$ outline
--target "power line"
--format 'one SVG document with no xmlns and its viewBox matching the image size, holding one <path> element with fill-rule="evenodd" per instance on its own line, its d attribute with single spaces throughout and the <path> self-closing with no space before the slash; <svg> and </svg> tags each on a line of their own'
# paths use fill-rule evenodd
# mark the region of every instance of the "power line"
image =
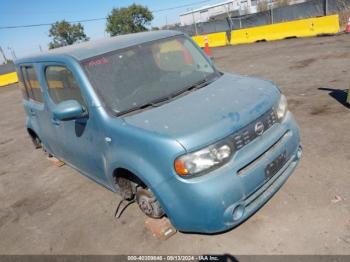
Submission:
<svg viewBox="0 0 350 262">
<path fill-rule="evenodd" d="M 49 26 L 54 24 L 55 22 L 53 23 L 46 23 L 36 24 L 22 25 L 10 26 L 6 26 L 0 27 L 0 31 L 2 29 L 6 29 L 23 28 L 36 27 L 45 26 Z M 68 23 L 77 23 L 90 22 L 95 21 L 104 20 L 107 18 L 97 18 L 93 19 L 88 19 L 72 21 L 68 21 Z"/>
<path fill-rule="evenodd" d="M 181 8 L 191 6 L 198 4 L 200 4 L 210 2 L 214 0 L 206 0 L 202 1 L 193 3 L 187 4 L 182 5 L 168 8 L 164 9 L 153 10 L 152 12 L 154 13 L 156 12 L 160 12 L 172 10 Z"/>
<path fill-rule="evenodd" d="M 192 3 L 176 6 L 168 8 L 155 10 L 152 10 L 150 11 L 154 13 L 161 12 L 178 9 L 181 8 L 209 2 L 214 1 L 212 0 L 206 0 L 202 1 Z M 39 24 L 17 25 L 11 26 L 0 26 L 0 30 L 3 29 L 9 29 L 24 28 L 37 27 L 46 26 L 50 26 L 54 24 L 55 23 L 41 23 Z M 69 23 L 81 23 L 99 21 L 105 20 L 108 18 L 104 17 L 102 18 L 98 18 L 86 19 L 71 21 L 66 21 Z"/>
</svg>

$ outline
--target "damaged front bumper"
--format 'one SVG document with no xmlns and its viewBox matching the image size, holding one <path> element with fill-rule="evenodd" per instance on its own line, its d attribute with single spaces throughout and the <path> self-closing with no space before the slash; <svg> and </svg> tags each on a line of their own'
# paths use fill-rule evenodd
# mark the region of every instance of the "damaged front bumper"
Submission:
<svg viewBox="0 0 350 262">
<path fill-rule="evenodd" d="M 273 196 L 293 172 L 299 162 L 302 152 L 300 144 L 299 129 L 291 113 L 288 113 L 284 121 L 270 129 L 255 141 L 236 153 L 232 160 L 224 166 L 204 176 L 191 179 L 182 179 L 176 176 L 172 179 L 160 185 L 157 189 L 157 198 L 161 200 L 161 204 L 172 223 L 179 231 L 209 233 L 213 233 L 225 231 L 234 227 L 241 223 L 256 211 Z M 282 154 L 286 156 L 286 160 L 281 168 L 271 177 L 266 177 L 266 167 Z"/>
</svg>

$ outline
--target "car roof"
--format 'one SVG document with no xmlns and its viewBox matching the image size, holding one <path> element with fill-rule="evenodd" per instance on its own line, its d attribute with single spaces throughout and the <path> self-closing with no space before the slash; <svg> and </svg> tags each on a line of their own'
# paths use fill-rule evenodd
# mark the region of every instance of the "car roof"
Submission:
<svg viewBox="0 0 350 262">
<path fill-rule="evenodd" d="M 16 60 L 15 63 L 18 64 L 31 62 L 44 61 L 50 58 L 60 56 L 70 56 L 80 61 L 96 56 L 106 53 L 121 49 L 151 41 L 162 39 L 174 36 L 184 34 L 178 31 L 166 30 L 160 30 L 158 31 L 153 31 L 122 35 L 106 38 L 84 42 L 72 45 L 54 49 L 48 51 L 44 53 L 39 53 L 35 54 Z"/>
</svg>

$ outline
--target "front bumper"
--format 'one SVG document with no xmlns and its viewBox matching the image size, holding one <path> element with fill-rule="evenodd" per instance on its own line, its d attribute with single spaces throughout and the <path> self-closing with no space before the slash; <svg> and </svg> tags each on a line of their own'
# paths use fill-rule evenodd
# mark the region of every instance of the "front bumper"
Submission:
<svg viewBox="0 0 350 262">
<path fill-rule="evenodd" d="M 276 124 L 259 137 L 237 152 L 229 163 L 208 174 L 191 179 L 183 179 L 175 175 L 173 179 L 162 184 L 155 190 L 158 198 L 174 226 L 180 231 L 210 233 L 225 231 L 241 223 L 250 216 L 272 197 L 284 183 L 296 168 L 301 156 L 300 140 L 298 127 L 291 113 L 288 113 L 282 124 Z M 279 171 L 270 179 L 265 178 L 265 167 L 278 156 L 285 151 L 287 152 L 287 161 Z"/>
<path fill-rule="evenodd" d="M 226 224 L 228 228 L 233 227 L 245 220 L 253 214 L 273 196 L 286 181 L 293 172 L 297 165 L 300 159 L 302 152 L 303 151 L 300 145 L 296 151 L 282 169 L 267 182 L 243 201 L 237 203 L 231 206 L 226 211 L 224 216 L 228 218 L 228 222 Z M 244 206 L 244 212 L 240 218 L 233 221 L 229 221 L 234 211 L 237 206 Z"/>
</svg>

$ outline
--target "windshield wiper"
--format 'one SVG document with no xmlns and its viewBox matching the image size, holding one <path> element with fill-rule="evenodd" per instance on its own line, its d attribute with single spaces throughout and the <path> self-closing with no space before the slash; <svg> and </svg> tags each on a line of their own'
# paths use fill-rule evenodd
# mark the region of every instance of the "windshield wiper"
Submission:
<svg viewBox="0 0 350 262">
<path fill-rule="evenodd" d="M 213 81 L 214 81 L 215 77 L 214 77 L 209 80 L 208 78 L 205 78 L 194 84 L 189 86 L 188 87 L 164 97 L 159 98 L 145 104 L 126 110 L 119 112 L 116 113 L 117 116 L 119 116 L 131 113 L 137 111 L 146 109 L 152 107 L 156 107 L 162 105 L 163 103 L 173 99 L 178 96 L 186 92 L 192 91 L 198 89 L 199 89 L 209 84 Z"/>
<path fill-rule="evenodd" d="M 151 102 L 144 104 L 140 106 L 134 107 L 130 109 L 119 112 L 116 113 L 117 116 L 125 115 L 126 114 L 137 111 L 146 109 L 152 107 L 156 107 L 162 104 L 170 99 L 171 99 L 168 95 L 167 97 L 163 97 L 158 99 L 152 100 Z"/>
<path fill-rule="evenodd" d="M 211 75 L 208 77 L 206 77 L 199 81 L 194 84 L 191 85 L 179 91 L 172 94 L 171 93 L 171 98 L 177 97 L 178 96 L 184 93 L 195 90 L 199 89 L 208 85 L 213 82 L 216 78 Z"/>
<path fill-rule="evenodd" d="M 188 91 L 190 91 L 198 89 L 203 87 L 209 84 L 208 80 L 205 78 L 198 82 L 183 89 L 179 91 L 174 93 L 174 94 L 171 95 L 175 97 L 177 96 Z"/>
</svg>

